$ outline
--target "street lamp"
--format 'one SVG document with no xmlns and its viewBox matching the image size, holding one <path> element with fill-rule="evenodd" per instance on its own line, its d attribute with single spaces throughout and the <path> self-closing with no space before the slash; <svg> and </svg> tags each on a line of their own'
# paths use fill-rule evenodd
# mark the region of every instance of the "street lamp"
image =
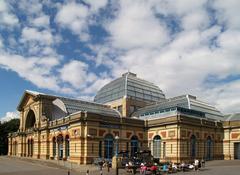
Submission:
<svg viewBox="0 0 240 175">
<path fill-rule="evenodd" d="M 117 135 L 115 136 L 116 148 L 115 154 L 116 158 L 116 175 L 120 174 L 119 173 L 118 170 L 118 148 L 119 144 L 118 146 L 119 136 Z"/>
</svg>

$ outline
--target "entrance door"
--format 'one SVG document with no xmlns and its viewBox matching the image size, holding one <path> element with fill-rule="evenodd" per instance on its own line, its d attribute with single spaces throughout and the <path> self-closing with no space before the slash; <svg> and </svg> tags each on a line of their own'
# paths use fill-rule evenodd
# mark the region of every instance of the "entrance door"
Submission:
<svg viewBox="0 0 240 175">
<path fill-rule="evenodd" d="M 206 160 L 212 160 L 212 142 L 211 137 L 208 137 L 207 140 L 206 145 L 207 143 L 207 153 Z"/>
<path fill-rule="evenodd" d="M 239 159 L 240 161 L 240 142 L 236 143 L 234 143 L 234 159 Z"/>
</svg>

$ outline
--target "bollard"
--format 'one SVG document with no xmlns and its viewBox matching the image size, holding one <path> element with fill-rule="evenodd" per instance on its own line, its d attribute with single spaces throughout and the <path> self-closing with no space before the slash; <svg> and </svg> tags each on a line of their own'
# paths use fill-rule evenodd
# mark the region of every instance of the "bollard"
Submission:
<svg viewBox="0 0 240 175">
<path fill-rule="evenodd" d="M 70 171 L 68 169 L 68 175 L 70 175 Z"/>
</svg>

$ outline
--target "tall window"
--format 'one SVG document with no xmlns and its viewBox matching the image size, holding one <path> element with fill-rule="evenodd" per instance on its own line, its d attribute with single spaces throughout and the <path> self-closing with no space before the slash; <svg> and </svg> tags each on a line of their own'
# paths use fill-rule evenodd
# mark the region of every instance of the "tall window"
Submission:
<svg viewBox="0 0 240 175">
<path fill-rule="evenodd" d="M 160 158 L 161 154 L 161 137 L 158 135 L 156 135 L 153 139 L 153 157 L 156 158 Z"/>
<path fill-rule="evenodd" d="M 166 156 L 166 142 L 163 142 L 163 158 L 167 157 Z"/>
<path fill-rule="evenodd" d="M 63 137 L 64 136 L 60 135 L 57 137 L 58 149 L 58 158 L 61 159 L 63 158 Z"/>
<path fill-rule="evenodd" d="M 131 156 L 133 157 L 138 150 L 138 140 L 137 136 L 132 136 L 131 141 Z"/>
<path fill-rule="evenodd" d="M 109 134 L 105 136 L 104 143 L 104 157 L 108 159 L 111 159 L 113 156 L 113 145 L 114 147 L 113 140 L 113 136 L 110 134 Z"/>
<path fill-rule="evenodd" d="M 65 140 L 65 156 L 67 159 L 70 155 L 70 148 L 69 150 L 70 144 L 70 139 L 68 135 L 66 135 Z"/>
<path fill-rule="evenodd" d="M 99 156 L 101 159 L 102 155 L 102 141 L 99 141 Z"/>
<path fill-rule="evenodd" d="M 211 160 L 212 158 L 212 140 L 210 136 L 209 135 L 206 142 L 206 146 L 207 150 L 206 149 L 207 153 L 206 158 L 207 160 Z"/>
<path fill-rule="evenodd" d="M 57 138 L 53 137 L 52 143 L 53 145 L 53 149 L 52 147 L 53 151 L 52 149 L 53 153 L 53 157 L 57 156 L 56 155 L 56 139 Z"/>
<path fill-rule="evenodd" d="M 192 135 L 190 139 L 191 148 L 190 146 L 191 150 L 191 155 L 190 153 L 191 157 L 191 158 L 195 158 L 196 156 L 196 139 L 195 135 Z"/>
</svg>

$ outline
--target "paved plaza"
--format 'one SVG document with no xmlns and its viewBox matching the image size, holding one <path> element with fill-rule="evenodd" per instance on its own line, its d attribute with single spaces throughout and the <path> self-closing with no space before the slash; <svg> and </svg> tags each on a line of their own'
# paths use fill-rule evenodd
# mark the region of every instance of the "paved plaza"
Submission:
<svg viewBox="0 0 240 175">
<path fill-rule="evenodd" d="M 100 175 L 100 172 L 97 167 L 93 165 L 89 165 L 85 166 L 84 165 L 78 166 L 77 165 L 65 164 L 61 161 L 53 161 L 37 160 L 22 158 L 12 158 L 4 156 L 0 157 L 0 175 L 68 175 L 68 170 L 70 170 L 70 175 L 86 175 L 86 171 L 88 170 L 90 171 L 89 175 Z M 180 175 L 184 174 L 189 175 L 193 174 L 202 175 L 240 175 L 240 160 L 234 160 L 228 161 L 220 160 L 218 161 L 213 161 L 207 162 L 206 167 L 198 171 L 183 172 L 173 173 L 176 174 L 180 174 Z M 115 175 L 115 170 L 111 169 L 110 168 L 110 172 L 107 172 L 107 169 L 103 169 L 103 175 Z M 124 170 L 120 170 L 119 173 L 120 175 L 124 175 L 128 174 L 131 175 Z"/>
</svg>

